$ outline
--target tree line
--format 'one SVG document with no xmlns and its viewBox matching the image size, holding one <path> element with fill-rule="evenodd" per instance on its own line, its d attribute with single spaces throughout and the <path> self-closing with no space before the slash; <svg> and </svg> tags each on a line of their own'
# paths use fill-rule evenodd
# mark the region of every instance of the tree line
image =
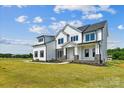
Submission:
<svg viewBox="0 0 124 93">
<path fill-rule="evenodd" d="M 8 54 L 10 53 L 4 54 L 0 53 L 0 58 L 32 58 L 33 54 L 32 56 L 32 53 L 26 54 Z"/>
<path fill-rule="evenodd" d="M 112 59 L 124 60 L 124 48 L 116 48 L 114 49 L 109 49 L 107 50 L 108 56 L 111 55 L 112 57 Z"/>
</svg>

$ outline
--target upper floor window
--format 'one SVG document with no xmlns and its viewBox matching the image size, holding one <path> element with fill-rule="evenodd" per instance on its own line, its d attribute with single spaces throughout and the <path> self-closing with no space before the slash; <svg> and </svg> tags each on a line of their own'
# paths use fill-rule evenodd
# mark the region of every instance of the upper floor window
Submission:
<svg viewBox="0 0 124 93">
<path fill-rule="evenodd" d="M 86 37 L 86 41 L 90 41 L 89 36 L 89 34 L 87 34 Z"/>
<path fill-rule="evenodd" d="M 71 41 L 78 41 L 78 35 L 74 36 L 72 36 L 71 39 Z"/>
<path fill-rule="evenodd" d="M 95 40 L 95 33 L 89 33 L 91 34 L 86 34 L 85 39 L 85 41 L 91 41 Z"/>
<path fill-rule="evenodd" d="M 93 32 L 91 35 L 91 40 L 95 40 L 95 34 Z"/>
<path fill-rule="evenodd" d="M 43 38 L 39 38 L 38 41 L 39 42 L 43 42 Z"/>
<path fill-rule="evenodd" d="M 63 44 L 64 43 L 64 39 L 62 38 L 60 39 L 58 39 L 58 44 Z"/>
</svg>

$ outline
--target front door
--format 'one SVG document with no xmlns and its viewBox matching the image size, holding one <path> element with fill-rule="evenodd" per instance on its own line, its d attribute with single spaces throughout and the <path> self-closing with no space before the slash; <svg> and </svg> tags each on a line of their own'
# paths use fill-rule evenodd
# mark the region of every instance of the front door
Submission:
<svg viewBox="0 0 124 93">
<path fill-rule="evenodd" d="M 74 60 L 74 48 L 70 47 L 72 48 L 67 48 L 67 60 Z"/>
</svg>

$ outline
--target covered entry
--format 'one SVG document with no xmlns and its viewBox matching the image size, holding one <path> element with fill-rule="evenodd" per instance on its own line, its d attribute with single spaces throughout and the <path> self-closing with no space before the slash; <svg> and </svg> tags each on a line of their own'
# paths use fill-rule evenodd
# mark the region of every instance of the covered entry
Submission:
<svg viewBox="0 0 124 93">
<path fill-rule="evenodd" d="M 74 48 L 72 47 L 68 47 L 70 48 L 66 48 L 66 50 L 67 60 L 74 60 Z"/>
</svg>

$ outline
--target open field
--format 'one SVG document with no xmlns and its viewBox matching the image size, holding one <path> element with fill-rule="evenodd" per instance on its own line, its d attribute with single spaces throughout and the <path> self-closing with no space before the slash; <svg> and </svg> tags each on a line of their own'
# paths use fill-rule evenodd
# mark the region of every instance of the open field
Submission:
<svg viewBox="0 0 124 93">
<path fill-rule="evenodd" d="M 37 64 L 25 62 L 23 61 L 29 59 L 25 59 L 9 58 L 2 59 L 1 57 L 0 62 L 0 87 L 23 87 L 27 88 L 28 87 L 35 87 L 39 88 L 50 87 L 55 87 L 53 88 L 60 87 L 64 88 L 67 87 L 77 87 L 75 88 L 82 87 L 124 87 L 124 61 L 118 60 L 111 62 L 108 63 L 107 66 L 96 66 L 81 64 Z"/>
</svg>

